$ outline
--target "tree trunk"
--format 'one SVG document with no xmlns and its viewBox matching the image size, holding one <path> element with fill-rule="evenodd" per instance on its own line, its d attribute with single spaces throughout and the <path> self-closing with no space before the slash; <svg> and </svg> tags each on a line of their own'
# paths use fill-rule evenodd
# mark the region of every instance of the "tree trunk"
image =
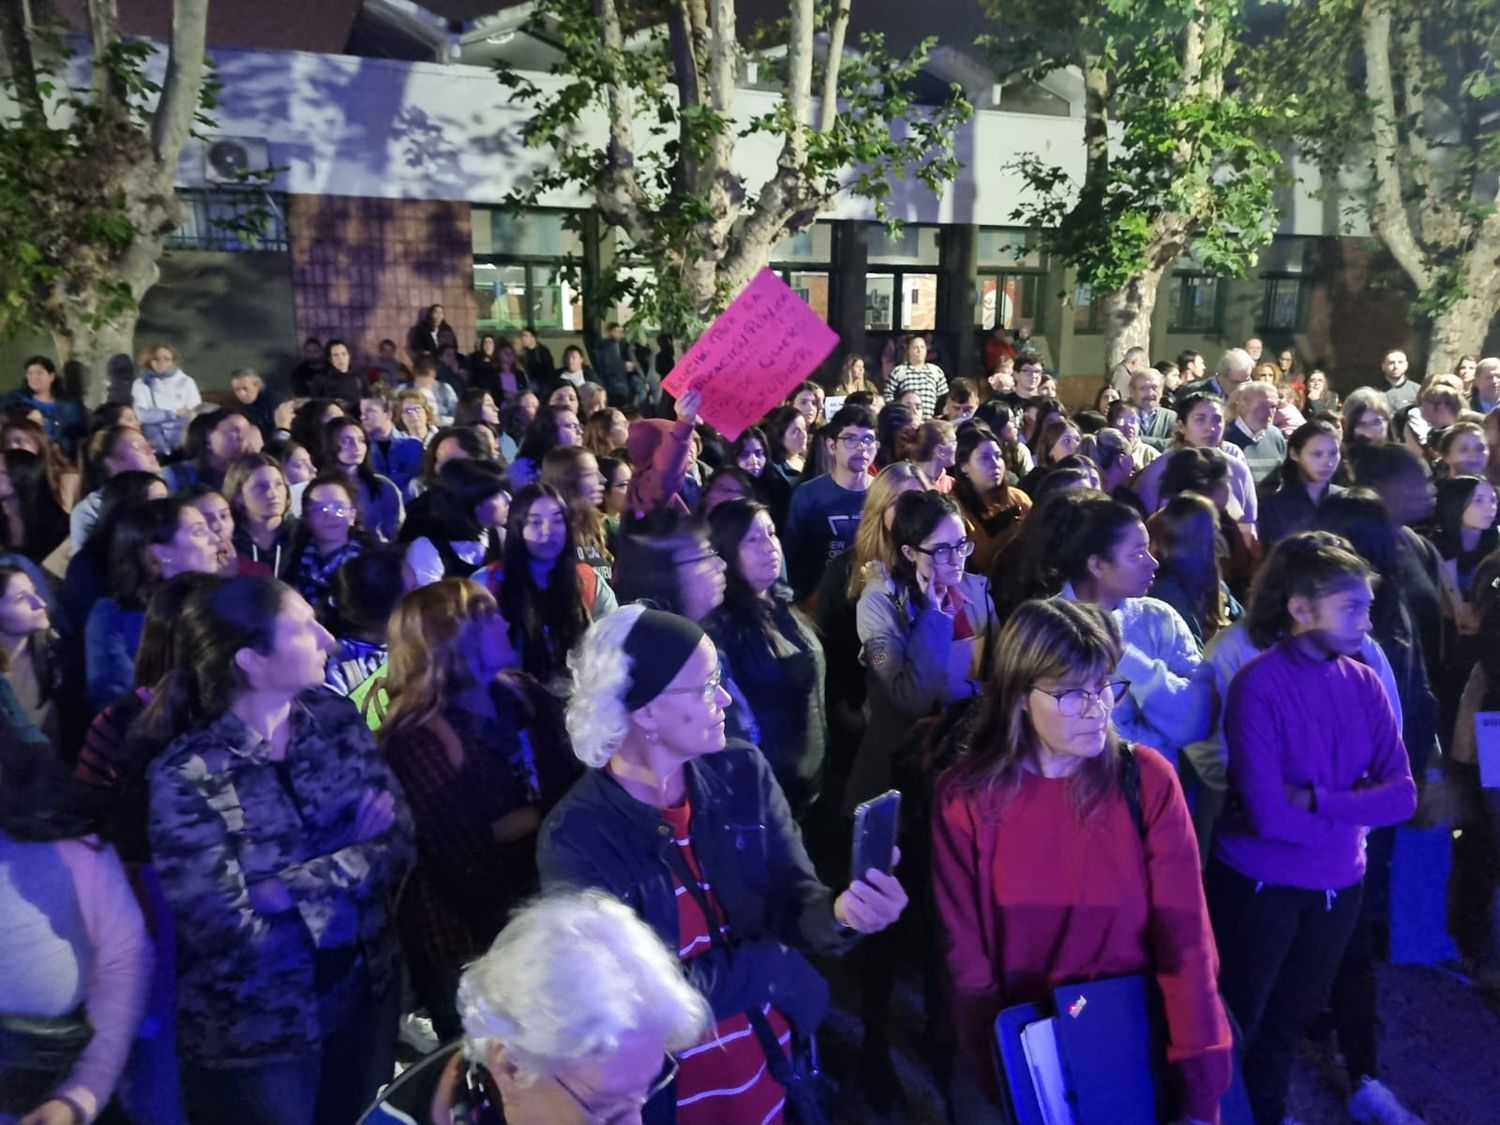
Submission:
<svg viewBox="0 0 1500 1125">
<path fill-rule="evenodd" d="M 1488 291 L 1462 298 L 1430 323 L 1425 371 L 1429 374 L 1455 371 L 1460 357 L 1464 355 L 1479 355 L 1500 302 L 1500 268 L 1491 268 L 1491 283 Z"/>
<path fill-rule="evenodd" d="M 1151 267 L 1137 275 L 1124 287 L 1103 297 L 1101 304 L 1106 338 L 1106 372 L 1121 363 L 1127 350 L 1135 346 L 1146 348 L 1149 354 L 1151 343 L 1151 325 L 1160 282 L 1166 267 Z"/>
<path fill-rule="evenodd" d="M 81 319 L 64 329 L 53 329 L 53 337 L 60 366 L 76 361 L 81 367 L 79 382 L 86 406 L 91 408 L 108 400 L 112 391 L 119 391 L 109 385 L 109 359 L 118 354 L 126 354 L 134 365 L 134 336 L 139 311 L 131 309 L 110 323 L 96 328 L 88 326 Z"/>
</svg>

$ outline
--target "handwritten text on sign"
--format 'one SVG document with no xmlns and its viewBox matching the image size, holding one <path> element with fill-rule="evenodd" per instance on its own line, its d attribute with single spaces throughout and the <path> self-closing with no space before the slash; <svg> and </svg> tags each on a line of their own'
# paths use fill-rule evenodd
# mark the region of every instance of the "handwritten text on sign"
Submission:
<svg viewBox="0 0 1500 1125">
<path fill-rule="evenodd" d="M 763 269 L 690 348 L 661 385 L 676 397 L 692 386 L 703 395 L 702 417 L 732 441 L 776 405 L 818 366 L 838 343 L 838 335 L 770 269 Z"/>
</svg>

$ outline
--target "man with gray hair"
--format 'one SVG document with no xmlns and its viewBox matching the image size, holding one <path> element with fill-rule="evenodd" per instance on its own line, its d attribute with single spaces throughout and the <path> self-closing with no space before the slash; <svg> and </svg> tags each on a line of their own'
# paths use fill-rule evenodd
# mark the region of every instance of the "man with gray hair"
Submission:
<svg viewBox="0 0 1500 1125">
<path fill-rule="evenodd" d="M 1124 399 L 1129 397 L 1131 380 L 1135 375 L 1149 367 L 1149 356 L 1146 348 L 1139 346 L 1133 346 L 1126 351 L 1120 364 L 1115 365 L 1110 374 L 1110 384 Z"/>
<path fill-rule="evenodd" d="M 1279 395 L 1277 388 L 1269 382 L 1248 381 L 1238 385 L 1230 396 L 1230 413 L 1234 420 L 1225 432 L 1223 440 L 1241 449 L 1256 484 L 1261 484 L 1286 459 L 1287 447 L 1285 436 L 1272 422 Z"/>
<path fill-rule="evenodd" d="M 1474 383 L 1470 398 L 1470 407 L 1481 414 L 1488 414 L 1500 406 L 1500 357 L 1491 356 L 1481 359 L 1477 365 Z"/>
<path fill-rule="evenodd" d="M 1214 376 L 1179 388 L 1178 395 L 1180 399 L 1192 394 L 1209 394 L 1227 402 L 1236 388 L 1249 380 L 1255 363 L 1244 348 L 1230 348 L 1222 354 L 1216 366 Z"/>
<path fill-rule="evenodd" d="M 601 890 L 558 892 L 534 901 L 515 915 L 485 955 L 468 966 L 459 981 L 458 1006 L 465 1027 L 462 1041 L 437 1052 L 390 1086 L 361 1125 L 447 1125 L 451 1123 L 580 1125 L 600 1121 L 633 1121 L 671 1086 L 678 1065 L 672 1055 L 698 1043 L 712 1023 L 708 1004 L 687 979 L 677 957 L 633 911 Z"/>
</svg>

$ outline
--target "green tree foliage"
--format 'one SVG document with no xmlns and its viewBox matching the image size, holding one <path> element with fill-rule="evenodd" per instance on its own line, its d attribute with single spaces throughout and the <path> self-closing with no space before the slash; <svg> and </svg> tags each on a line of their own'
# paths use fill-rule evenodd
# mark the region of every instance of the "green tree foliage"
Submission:
<svg viewBox="0 0 1500 1125">
<path fill-rule="evenodd" d="M 750 52 L 738 41 L 734 0 L 538 0 L 533 18 L 549 27 L 563 54 L 545 83 L 504 67 L 499 75 L 515 100 L 532 111 L 521 138 L 548 157 L 509 201 L 515 207 L 532 206 L 554 189 L 582 189 L 591 195 L 605 224 L 617 232 L 632 259 L 648 265 L 655 279 L 614 282 L 637 310 L 636 326 L 655 325 L 680 340 L 690 339 L 765 265 L 778 241 L 808 227 L 841 191 L 871 200 L 878 218 L 889 220 L 894 180 L 909 176 L 937 192 L 956 175 L 952 138 L 972 110 L 958 88 L 941 107 L 918 106 L 907 91 L 933 44 L 928 40 L 904 57 L 892 53 L 879 35 L 861 35 L 857 51 L 844 51 L 852 0 L 791 0 L 789 19 L 760 31 Z M 750 62 L 773 74 L 781 93 L 770 110 L 745 118 L 736 114 L 736 91 Z M 734 159 L 740 143 L 761 135 L 780 142 L 774 172 L 758 187 L 748 181 Z M 599 115 L 609 124 L 602 142 L 588 132 L 587 121 Z"/>
<path fill-rule="evenodd" d="M 87 396 L 94 401 L 104 396 L 104 364 L 111 353 L 130 350 L 138 300 L 155 282 L 165 237 L 181 223 L 182 211 L 173 186 L 179 155 L 195 124 L 206 123 L 218 90 L 204 81 L 204 35 L 208 0 L 178 0 L 174 14 L 173 37 L 163 82 L 152 81 L 148 67 L 155 46 L 122 37 L 115 0 L 89 0 L 86 11 L 90 49 L 89 86 L 69 86 L 70 53 L 60 28 L 29 23 L 25 5 L 0 2 L 0 41 L 8 63 L 0 112 L 0 256 L 8 265 L 0 276 L 0 317 L 8 331 L 36 325 L 53 333 L 61 360 L 79 359 L 85 369 Z"/>
<path fill-rule="evenodd" d="M 1276 99 L 1291 110 L 1290 132 L 1302 149 L 1327 171 L 1328 190 L 1352 202 L 1411 281 L 1417 294 L 1412 313 L 1428 333 L 1428 370 L 1452 370 L 1459 355 L 1478 351 L 1500 306 L 1500 122 L 1500 14 L 1492 0 L 1311 0 L 1286 7 L 1275 39 L 1261 53 L 1268 64 L 1251 78 L 1262 96 Z"/>
<path fill-rule="evenodd" d="M 1013 216 L 1038 230 L 1043 247 L 1076 270 L 1078 279 L 1103 297 L 1111 365 L 1132 345 L 1147 346 L 1158 281 L 1176 258 L 1188 251 L 1211 273 L 1233 276 L 1247 273 L 1276 230 L 1274 194 L 1283 177 L 1280 154 L 1270 141 L 1281 111 L 1227 83 L 1241 30 L 1238 2 L 1225 0 L 987 0 L 1001 32 L 991 40 L 1005 70 L 1035 77 L 1075 66 L 1084 80 L 1086 164 L 1081 179 L 1039 154 L 1026 154 L 1015 165 L 1031 191 Z"/>
</svg>

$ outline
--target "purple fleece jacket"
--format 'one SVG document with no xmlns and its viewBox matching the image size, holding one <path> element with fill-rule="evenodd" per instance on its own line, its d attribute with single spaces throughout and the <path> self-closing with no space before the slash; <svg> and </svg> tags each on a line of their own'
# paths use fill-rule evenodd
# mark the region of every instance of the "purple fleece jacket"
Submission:
<svg viewBox="0 0 1500 1125">
<path fill-rule="evenodd" d="M 1362 878 L 1365 867 L 1362 829 L 1403 823 L 1416 811 L 1416 791 L 1400 730 L 1379 679 L 1369 668 L 1346 656 L 1328 660 L 1311 654 L 1296 640 L 1284 640 L 1248 663 L 1235 677 L 1229 689 L 1225 723 L 1231 802 L 1216 836 L 1215 857 L 1247 877 L 1268 883 L 1322 890 L 1345 888 Z M 1308 812 L 1294 805 L 1285 788 L 1313 786 L 1313 809 Z"/>
</svg>

